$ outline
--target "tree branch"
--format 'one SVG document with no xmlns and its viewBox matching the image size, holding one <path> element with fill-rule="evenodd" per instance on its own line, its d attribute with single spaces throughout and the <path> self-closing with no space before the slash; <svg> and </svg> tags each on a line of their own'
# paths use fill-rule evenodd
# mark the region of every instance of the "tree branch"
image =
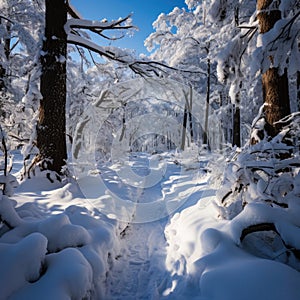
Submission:
<svg viewBox="0 0 300 300">
<path fill-rule="evenodd" d="M 77 19 L 81 19 L 81 17 L 77 11 L 71 6 L 73 5 L 71 5 L 69 0 L 66 1 L 67 11 L 72 18 Z"/>
<path fill-rule="evenodd" d="M 12 24 L 15 24 L 13 21 L 8 18 L 4 16 L 0 15 L 0 19 L 3 19 L 7 21 Z"/>
<path fill-rule="evenodd" d="M 242 233 L 240 238 L 241 242 L 245 239 L 246 236 L 252 233 L 264 231 L 273 231 L 277 234 L 279 235 L 279 234 L 274 224 L 272 223 L 261 223 L 257 224 L 251 225 L 243 229 Z"/>
<path fill-rule="evenodd" d="M 276 233 L 280 238 L 287 250 L 285 251 L 290 251 L 294 254 L 297 259 L 300 259 L 300 250 L 292 246 L 287 244 L 278 231 L 274 223 L 261 223 L 257 224 L 251 225 L 242 230 L 240 239 L 242 243 L 246 236 L 252 233 L 266 231 L 272 231 Z"/>
</svg>

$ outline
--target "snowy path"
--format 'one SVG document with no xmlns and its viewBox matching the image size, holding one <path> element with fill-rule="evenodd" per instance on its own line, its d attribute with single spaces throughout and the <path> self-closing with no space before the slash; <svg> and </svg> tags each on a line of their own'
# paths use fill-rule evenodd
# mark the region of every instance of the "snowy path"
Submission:
<svg viewBox="0 0 300 300">
<path fill-rule="evenodd" d="M 133 216 L 133 222 L 129 224 L 121 234 L 121 248 L 120 253 L 117 257 L 111 258 L 111 269 L 107 278 L 107 292 L 106 299 L 110 300 L 153 299 L 160 299 L 167 286 L 168 281 L 170 275 L 167 271 L 165 266 L 166 250 L 167 245 L 164 234 L 164 230 L 168 221 L 167 217 L 152 222 L 142 223 L 135 223 L 137 216 Z M 196 201 L 204 185 L 196 182 L 197 178 L 192 170 L 189 176 L 181 176 L 181 167 L 173 161 L 168 161 L 168 167 L 162 179 L 154 186 L 142 190 L 137 188 L 124 185 L 117 181 L 114 171 L 108 168 L 102 170 L 105 175 L 105 180 L 111 188 L 115 187 L 114 191 L 119 194 L 131 196 L 136 195 L 134 200 L 138 203 L 145 203 L 153 201 L 181 198 L 180 194 L 192 190 Z M 145 156 L 140 157 L 136 157 L 136 161 L 132 162 L 132 169 L 141 176 L 149 173 L 149 165 Z M 191 178 L 195 178 L 194 184 L 191 184 Z"/>
<path fill-rule="evenodd" d="M 107 299 L 117 300 L 136 299 L 153 299 L 161 293 L 161 283 L 167 274 L 164 267 L 165 255 L 164 250 L 166 246 L 164 235 L 164 227 L 159 222 L 144 224 L 131 224 L 126 231 L 121 241 L 121 252 L 119 256 L 113 260 L 111 272 L 108 277 L 108 286 Z"/>
<path fill-rule="evenodd" d="M 128 214 L 131 218 L 129 223 L 121 222 L 104 214 L 101 208 L 91 206 L 76 182 L 60 183 L 50 183 L 45 177 L 38 177 L 22 182 L 17 191 L 12 202 L 3 196 L 4 207 L 11 208 L 17 203 L 16 211 L 21 219 L 10 209 L 5 213 L 8 219 L 12 218 L 17 227 L 12 230 L 3 231 L 1 237 L 1 264 L 6 271 L 0 281 L 1 299 L 30 299 L 34 300 L 73 299 L 135 300 L 162 299 L 206 299 L 280 300 L 284 299 L 295 300 L 300 299 L 300 276 L 298 271 L 278 261 L 258 257 L 247 252 L 244 247 L 238 247 L 236 241 L 240 238 L 239 217 L 232 220 L 222 220 L 218 219 L 219 211 L 212 201 L 215 195 L 216 182 L 214 176 L 208 181 L 209 174 L 200 171 L 208 162 L 204 157 L 201 162 L 178 160 L 171 154 L 165 154 L 163 158 L 167 163 L 169 168 L 155 185 L 144 188 L 140 186 L 131 186 L 117 178 L 117 165 L 105 165 L 101 172 L 107 184 L 106 189 L 118 194 L 125 200 L 143 208 Z M 158 216 L 153 222 L 140 222 L 139 213 L 147 217 L 148 204 L 156 201 L 165 204 L 165 208 L 171 208 L 170 214 L 165 217 Z M 146 155 L 138 155 L 128 162 L 133 171 L 143 176 L 151 172 L 149 160 Z M 255 210 L 248 205 L 244 211 L 247 222 L 257 221 L 257 213 L 273 215 L 274 208 L 269 206 L 265 207 L 258 203 Z M 154 217 L 158 210 L 152 210 L 150 215 Z M 295 226 L 292 231 L 300 228 Z M 262 243 L 256 244 L 261 248 Z"/>
<path fill-rule="evenodd" d="M 132 171 L 144 178 L 162 162 L 165 161 L 164 173 L 155 184 L 144 187 L 139 185 L 133 186 L 121 180 L 118 171 L 118 163 L 103 165 L 100 169 L 103 180 L 109 190 L 119 197 L 140 206 L 132 215 L 131 223 L 119 222 L 119 241 L 116 241 L 114 250 L 108 260 L 109 270 L 102 278 L 106 277 L 105 286 L 102 286 L 103 282 L 98 285 L 105 289 L 103 300 L 129 300 L 162 299 L 164 291 L 170 288 L 171 276 L 167 270 L 165 264 L 167 252 L 167 245 L 164 232 L 170 216 L 174 214 L 174 206 L 179 211 L 188 205 L 195 203 L 201 198 L 203 188 L 207 187 L 206 182 L 206 177 L 200 170 L 204 163 L 180 161 L 171 153 L 154 156 L 141 153 L 130 158 L 129 163 Z M 53 185 L 46 179 L 39 179 L 34 181 L 35 189 L 32 193 L 32 181 L 26 181 L 19 188 L 15 198 L 20 205 L 27 202 L 32 201 L 38 206 L 40 214 L 59 213 L 64 214 L 69 205 L 84 206 L 92 210 L 93 206 L 86 202 L 77 185 L 70 183 L 66 185 L 59 183 Z M 149 217 L 154 218 L 161 208 L 171 215 L 162 215 L 149 221 Z M 147 222 L 140 222 L 145 215 Z M 115 239 L 116 227 L 112 233 Z M 155 202 L 159 205 L 147 206 Z M 107 256 L 102 256 L 105 261 Z M 148 207 L 157 208 L 152 210 Z M 185 199 L 189 200 L 185 204 Z M 96 208 L 95 213 L 99 213 Z M 186 165 L 183 169 L 182 164 Z"/>
</svg>

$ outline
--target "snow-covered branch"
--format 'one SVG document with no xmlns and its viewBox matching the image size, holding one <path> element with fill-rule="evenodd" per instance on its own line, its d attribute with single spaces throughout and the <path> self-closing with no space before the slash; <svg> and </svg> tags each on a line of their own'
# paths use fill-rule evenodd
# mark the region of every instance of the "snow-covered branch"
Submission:
<svg viewBox="0 0 300 300">
<path fill-rule="evenodd" d="M 67 42 L 74 45 L 83 47 L 100 55 L 108 59 L 118 62 L 127 66 L 134 72 L 138 74 L 148 76 L 152 73 L 159 77 L 159 73 L 165 73 L 167 69 L 180 72 L 189 73 L 203 73 L 200 71 L 196 71 L 184 70 L 172 67 L 165 64 L 161 62 L 148 60 L 137 60 L 133 57 L 128 52 L 118 48 L 106 47 L 100 46 L 93 42 L 75 34 L 69 32 Z"/>
<path fill-rule="evenodd" d="M 120 18 L 119 20 L 115 21 L 107 22 L 106 20 L 102 21 L 95 21 L 80 19 L 69 19 L 66 24 L 65 26 L 65 30 L 68 35 L 72 30 L 73 29 L 87 29 L 92 31 L 96 33 L 102 33 L 102 31 L 107 30 L 116 30 L 129 29 L 135 27 L 132 25 L 121 25 L 125 22 L 132 16 L 128 14 L 128 16 L 124 18 Z"/>
<path fill-rule="evenodd" d="M 73 18 L 78 19 L 82 19 L 81 15 L 80 14 L 71 4 L 69 0 L 67 0 L 66 3 L 68 14 Z"/>
</svg>

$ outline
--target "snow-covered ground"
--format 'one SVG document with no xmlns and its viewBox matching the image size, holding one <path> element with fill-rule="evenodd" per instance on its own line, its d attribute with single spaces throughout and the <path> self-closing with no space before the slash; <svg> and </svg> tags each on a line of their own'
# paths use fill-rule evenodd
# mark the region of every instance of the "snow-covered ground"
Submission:
<svg viewBox="0 0 300 300">
<path fill-rule="evenodd" d="M 164 169 L 163 174 L 155 184 L 144 188 L 123 180 L 120 165 L 116 163 L 108 163 L 99 167 L 102 179 L 110 193 L 135 205 L 130 205 L 131 223 L 120 219 L 111 210 L 102 212 L 101 201 L 96 202 L 92 199 L 86 199 L 76 181 L 71 180 L 61 183 L 52 183 L 38 176 L 21 183 L 11 200 L 3 196 L 1 209 L 14 228 L 9 230 L 4 225 L 0 230 L 0 263 L 3 271 L 0 276 L 0 299 L 124 299 L 147 299 L 260 300 L 296 300 L 300 299 L 300 274 L 287 265 L 274 261 L 256 257 L 245 251 L 239 241 L 235 240 L 235 229 L 233 221 L 220 220 L 218 208 L 214 203 L 216 186 L 206 171 L 207 158 L 202 157 L 199 162 L 171 153 L 156 154 L 155 157 L 141 153 L 131 156 L 130 163 L 131 170 L 140 177 L 145 177 L 160 166 Z M 152 163 L 154 159 L 165 163 L 158 165 Z M 12 209 L 16 205 L 17 215 Z M 16 164 L 14 171 L 18 169 Z"/>
</svg>

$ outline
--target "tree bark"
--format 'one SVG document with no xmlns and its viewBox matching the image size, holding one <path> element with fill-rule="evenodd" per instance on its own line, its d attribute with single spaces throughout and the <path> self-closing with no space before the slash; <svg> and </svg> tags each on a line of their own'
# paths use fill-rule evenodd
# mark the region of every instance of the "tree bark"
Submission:
<svg viewBox="0 0 300 300">
<path fill-rule="evenodd" d="M 42 66 L 41 83 L 40 88 L 42 96 L 39 111 L 39 118 L 37 126 L 37 146 L 39 150 L 38 160 L 43 168 L 54 171 L 60 174 L 63 166 L 65 165 L 67 157 L 66 142 L 66 114 L 65 110 L 66 100 L 66 70 L 67 38 L 64 30 L 64 26 L 67 20 L 67 9 L 64 0 L 46 0 L 46 15 L 45 36 L 40 60 Z"/>
<path fill-rule="evenodd" d="M 266 128 L 267 133 L 271 136 L 275 136 L 280 130 L 280 125 L 273 124 L 286 116 L 290 114 L 290 106 L 289 97 L 288 80 L 287 71 L 285 71 L 283 75 L 278 75 L 278 68 L 270 68 L 262 75 L 264 103 L 266 103 L 265 110 L 265 114 L 267 127 Z"/>
<path fill-rule="evenodd" d="M 240 117 L 240 106 L 237 104 L 235 104 L 234 107 L 233 124 L 233 138 L 232 145 L 234 146 L 241 147 L 241 134 Z"/>
<path fill-rule="evenodd" d="M 286 116 L 290 114 L 290 109 L 289 92 L 287 70 L 280 76 L 278 68 L 272 67 L 273 57 L 270 56 L 271 63 L 271 67 L 262 75 L 263 95 L 265 105 L 266 132 L 271 136 L 275 136 L 280 130 L 280 126 L 273 124 Z M 272 29 L 277 21 L 281 19 L 281 12 L 279 8 L 280 1 L 270 0 L 257 0 L 257 5 L 259 25 L 261 35 Z"/>
</svg>

